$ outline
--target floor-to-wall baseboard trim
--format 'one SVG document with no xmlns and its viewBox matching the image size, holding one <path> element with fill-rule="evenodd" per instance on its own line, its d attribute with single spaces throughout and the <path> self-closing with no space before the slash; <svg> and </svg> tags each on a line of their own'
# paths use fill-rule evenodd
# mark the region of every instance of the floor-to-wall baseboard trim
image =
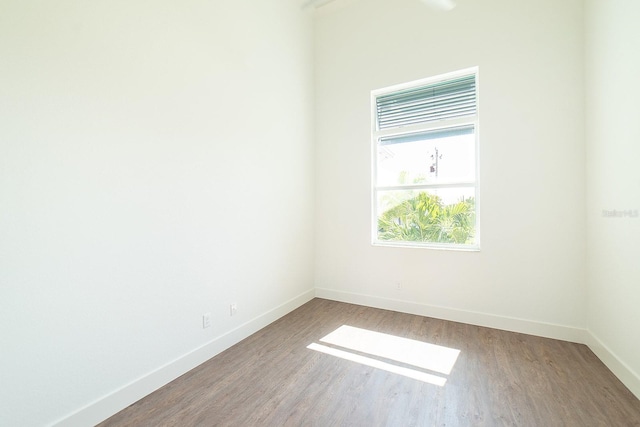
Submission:
<svg viewBox="0 0 640 427">
<path fill-rule="evenodd" d="M 590 331 L 588 331 L 588 340 L 587 345 L 593 352 L 639 400 L 640 398 L 640 376 L 632 369 L 612 352 L 601 340 Z"/>
<path fill-rule="evenodd" d="M 314 297 L 314 290 L 311 289 L 260 315 L 224 334 L 172 361 L 78 410 L 53 424 L 58 427 L 70 427 L 94 425 L 100 422 L 168 383 L 271 323 L 309 301 Z"/>
<path fill-rule="evenodd" d="M 407 301 L 391 299 L 380 297 L 321 288 L 316 288 L 316 296 L 321 298 L 401 312 L 463 323 L 550 338 L 585 344 L 587 343 L 587 333 L 586 329 L 496 315 L 430 305 Z"/>
</svg>

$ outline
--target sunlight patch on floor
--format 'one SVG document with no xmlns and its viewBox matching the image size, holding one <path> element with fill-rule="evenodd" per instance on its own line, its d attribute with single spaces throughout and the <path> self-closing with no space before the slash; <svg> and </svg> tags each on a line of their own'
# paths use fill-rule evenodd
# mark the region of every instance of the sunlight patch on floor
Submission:
<svg viewBox="0 0 640 427">
<path fill-rule="evenodd" d="M 392 373 L 415 379 L 424 382 L 440 386 L 444 386 L 447 380 L 441 377 L 413 369 L 403 367 L 353 353 L 326 346 L 320 344 L 312 343 L 307 348 L 367 366 L 383 370 Z"/>
<path fill-rule="evenodd" d="M 460 353 L 460 350 L 364 329 L 344 325 L 319 340 L 326 345 L 315 343 L 311 344 L 307 348 L 383 370 L 401 375 L 432 384 L 443 386 L 446 382 L 446 378 L 401 365 L 407 365 L 445 375 L 450 374 Z M 386 360 L 380 360 L 375 358 L 382 358 Z"/>
<path fill-rule="evenodd" d="M 344 325 L 319 340 L 322 342 L 377 356 L 444 374 L 450 374 L 460 352 L 459 350 L 415 340 L 369 330 Z"/>
</svg>

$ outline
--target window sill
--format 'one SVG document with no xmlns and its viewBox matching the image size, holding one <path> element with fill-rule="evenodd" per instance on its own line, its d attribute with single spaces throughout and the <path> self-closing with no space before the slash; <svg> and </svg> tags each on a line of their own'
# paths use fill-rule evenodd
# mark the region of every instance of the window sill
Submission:
<svg viewBox="0 0 640 427">
<path fill-rule="evenodd" d="M 372 242 L 372 246 L 381 247 L 392 247 L 412 249 L 429 249 L 449 251 L 468 252 L 480 252 L 480 245 L 443 245 L 428 243 L 402 242 L 388 242 L 376 241 Z"/>
</svg>

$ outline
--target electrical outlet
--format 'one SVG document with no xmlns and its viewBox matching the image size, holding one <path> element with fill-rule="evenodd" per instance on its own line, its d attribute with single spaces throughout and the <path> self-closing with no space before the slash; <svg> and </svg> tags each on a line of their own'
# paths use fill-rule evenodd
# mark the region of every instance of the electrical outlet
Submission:
<svg viewBox="0 0 640 427">
<path fill-rule="evenodd" d="M 398 281 L 397 283 L 396 281 L 396 289 L 398 290 L 402 290 L 402 282 Z"/>
<path fill-rule="evenodd" d="M 211 325 L 211 313 L 204 313 L 202 317 L 202 325 L 203 329 L 209 328 Z"/>
<path fill-rule="evenodd" d="M 230 316 L 234 316 L 236 314 L 237 310 L 237 303 L 234 303 L 230 305 Z"/>
</svg>

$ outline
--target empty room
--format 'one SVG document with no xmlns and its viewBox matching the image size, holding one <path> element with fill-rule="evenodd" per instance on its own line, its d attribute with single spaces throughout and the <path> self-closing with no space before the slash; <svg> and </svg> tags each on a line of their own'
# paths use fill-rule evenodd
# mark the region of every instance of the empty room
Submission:
<svg viewBox="0 0 640 427">
<path fill-rule="evenodd" d="M 1 0 L 0 5 L 0 427 L 135 426 L 640 426 L 640 129 L 636 123 L 640 115 L 640 2 L 633 0 L 142 0 L 82 1 Z"/>
</svg>

